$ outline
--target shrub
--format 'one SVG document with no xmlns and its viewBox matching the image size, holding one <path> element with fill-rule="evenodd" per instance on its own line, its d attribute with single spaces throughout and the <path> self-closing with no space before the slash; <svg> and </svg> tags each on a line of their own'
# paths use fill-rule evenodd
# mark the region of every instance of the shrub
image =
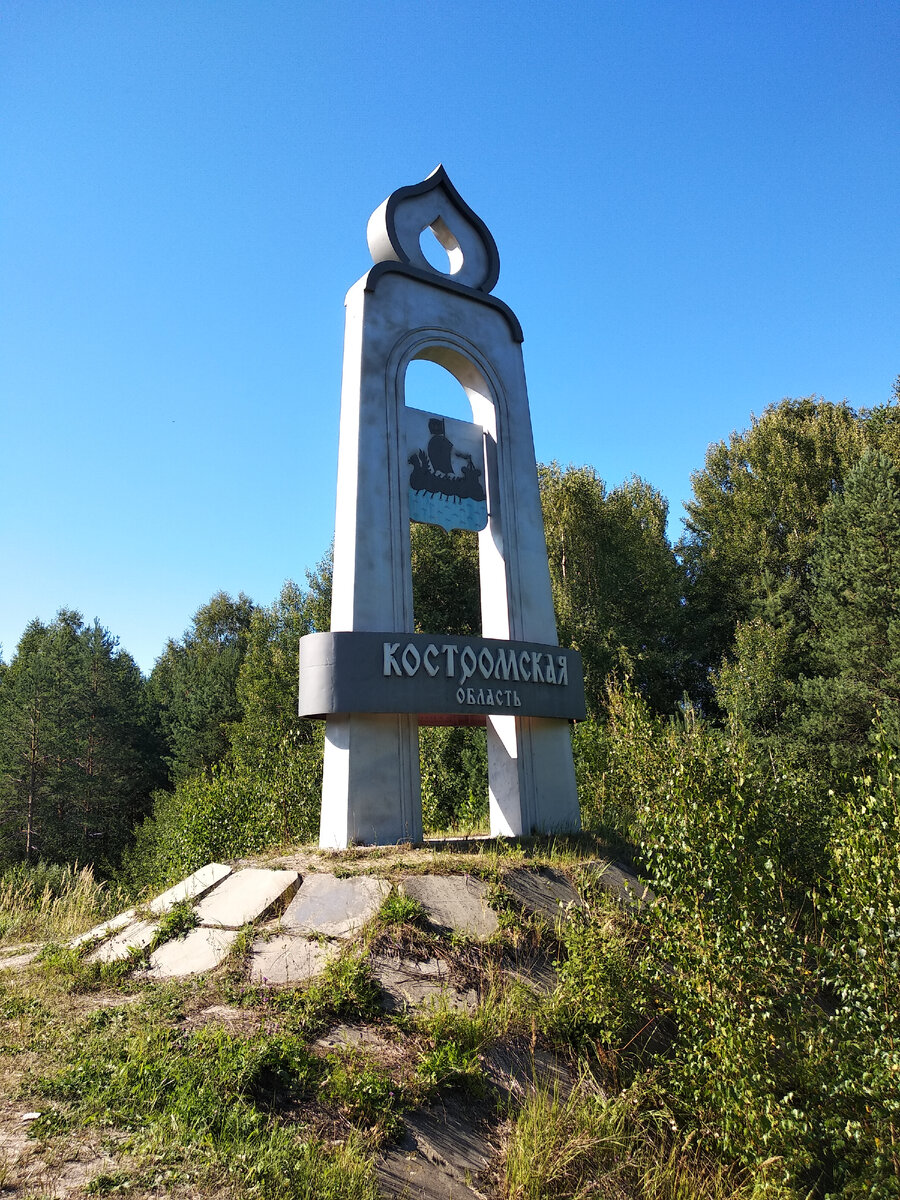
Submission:
<svg viewBox="0 0 900 1200">
<path fill-rule="evenodd" d="M 135 845 L 124 860 L 123 875 L 135 889 L 159 887 L 183 877 L 210 861 L 235 858 L 281 844 L 310 840 L 317 830 L 321 797 L 322 732 L 311 741 L 289 734 L 272 747 L 258 746 L 252 754 L 246 746 L 216 766 L 179 784 L 173 793 L 156 793 L 153 815 L 138 828 Z"/>
</svg>

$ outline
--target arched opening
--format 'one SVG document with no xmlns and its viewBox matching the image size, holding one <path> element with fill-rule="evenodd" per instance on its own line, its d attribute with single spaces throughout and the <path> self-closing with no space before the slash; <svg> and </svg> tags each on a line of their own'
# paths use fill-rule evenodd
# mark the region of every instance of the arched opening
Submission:
<svg viewBox="0 0 900 1200">
<path fill-rule="evenodd" d="M 405 405 L 466 421 L 473 421 L 472 408 L 465 390 L 451 372 L 436 362 L 424 359 L 415 359 L 407 365 L 405 381 Z"/>
<path fill-rule="evenodd" d="M 414 622 L 416 631 L 444 636 L 480 636 L 482 627 L 479 567 L 479 538 L 475 530 L 456 528 L 448 530 L 438 525 L 415 520 L 410 523 Z M 419 740 L 423 822 L 427 834 L 488 831 L 489 817 L 486 732 L 483 725 L 442 725 L 424 713 L 419 726 Z M 473 420 L 470 399 L 461 384 L 443 365 L 419 358 L 408 363 L 405 381 L 405 403 L 408 407 L 471 424 Z"/>
</svg>

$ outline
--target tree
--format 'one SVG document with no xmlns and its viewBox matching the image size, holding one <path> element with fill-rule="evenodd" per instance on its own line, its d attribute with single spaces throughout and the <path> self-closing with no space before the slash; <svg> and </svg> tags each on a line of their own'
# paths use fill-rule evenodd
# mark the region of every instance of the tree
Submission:
<svg viewBox="0 0 900 1200">
<path fill-rule="evenodd" d="M 481 618 L 478 543 L 476 533 L 464 530 L 446 531 L 436 526 L 414 523 L 411 527 L 411 552 L 415 624 L 418 631 L 463 636 L 475 636 L 481 634 Z"/>
<path fill-rule="evenodd" d="M 538 468 L 546 538 L 558 629 L 561 642 L 582 652 L 589 712 L 596 714 L 603 710 L 606 677 L 616 669 L 628 670 L 642 694 L 659 710 L 669 709 L 680 697 L 682 689 L 677 641 L 680 622 L 681 578 L 679 568 L 666 535 L 667 501 L 651 485 L 636 477 L 609 491 L 592 467 L 563 469 L 555 463 Z"/>
<path fill-rule="evenodd" d="M 887 455 L 869 450 L 849 474 L 843 492 L 833 496 L 825 508 L 811 568 L 813 582 L 811 613 L 816 636 L 811 660 L 817 672 L 803 681 L 805 735 L 816 743 L 829 747 L 838 765 L 847 765 L 867 743 L 877 715 L 885 734 L 900 746 L 900 469 Z"/>
<path fill-rule="evenodd" d="M 900 461 L 900 410 L 894 404 L 857 412 L 845 402 L 837 405 L 813 396 L 772 405 L 744 431 L 709 447 L 704 469 L 693 474 L 694 498 L 687 505 L 686 533 L 677 548 L 686 570 L 686 627 L 690 657 L 697 663 L 700 699 L 710 699 L 709 674 L 730 651 L 739 622 L 761 621 L 785 635 L 784 672 L 792 681 L 809 672 L 813 637 L 810 608 L 812 589 L 811 560 L 823 511 L 830 498 L 843 490 L 846 478 L 869 445 Z"/>
<path fill-rule="evenodd" d="M 154 667 L 150 681 L 152 695 L 159 708 L 162 727 L 168 746 L 167 762 L 174 782 L 220 760 L 229 747 L 229 726 L 241 717 L 241 707 L 237 695 L 237 681 L 246 651 L 254 605 L 243 592 L 235 599 L 221 590 L 199 608 L 181 641 L 170 640 Z"/>
<path fill-rule="evenodd" d="M 135 663 L 98 622 L 85 626 L 80 614 L 63 609 L 48 627 L 37 620 L 30 622 L 0 683 L 0 855 L 8 861 L 41 857 L 57 861 L 93 861 L 108 871 L 118 858 L 135 821 L 145 813 L 152 788 L 160 782 L 159 752 L 143 679 Z"/>
</svg>

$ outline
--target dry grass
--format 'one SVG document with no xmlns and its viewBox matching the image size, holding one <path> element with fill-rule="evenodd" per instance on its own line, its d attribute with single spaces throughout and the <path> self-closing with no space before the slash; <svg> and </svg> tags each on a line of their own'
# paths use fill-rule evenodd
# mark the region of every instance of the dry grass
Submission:
<svg viewBox="0 0 900 1200">
<path fill-rule="evenodd" d="M 50 941 L 63 940 L 82 932 L 127 907 L 127 898 L 118 887 L 96 880 L 91 867 L 50 867 L 40 864 L 32 869 L 14 868 L 0 876 L 0 945 L 23 941 Z"/>
</svg>

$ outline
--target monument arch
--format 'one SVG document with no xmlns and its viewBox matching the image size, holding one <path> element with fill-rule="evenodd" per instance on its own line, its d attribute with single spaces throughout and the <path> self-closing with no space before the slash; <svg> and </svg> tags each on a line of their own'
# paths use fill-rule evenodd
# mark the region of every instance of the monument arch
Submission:
<svg viewBox="0 0 900 1200">
<path fill-rule="evenodd" d="M 418 719 L 466 723 L 483 719 L 487 732 L 491 832 L 508 836 L 577 829 L 580 822 L 567 720 L 585 715 L 580 657 L 558 647 L 518 322 L 509 307 L 490 293 L 499 275 L 499 257 L 491 234 L 439 167 L 425 181 L 394 192 L 369 219 L 368 239 L 375 265 L 348 291 L 342 391 L 331 632 L 302 639 L 300 661 L 300 713 L 326 719 L 321 846 L 418 841 L 422 836 L 418 746 Z M 409 526 L 411 519 L 478 532 L 482 638 L 450 638 L 437 630 L 414 634 Z M 410 362 L 425 359 L 443 367 L 461 384 L 471 406 L 471 422 L 406 405 L 406 375 Z M 448 254 L 448 272 L 433 267 L 422 252 L 420 237 L 429 228 Z"/>
</svg>

